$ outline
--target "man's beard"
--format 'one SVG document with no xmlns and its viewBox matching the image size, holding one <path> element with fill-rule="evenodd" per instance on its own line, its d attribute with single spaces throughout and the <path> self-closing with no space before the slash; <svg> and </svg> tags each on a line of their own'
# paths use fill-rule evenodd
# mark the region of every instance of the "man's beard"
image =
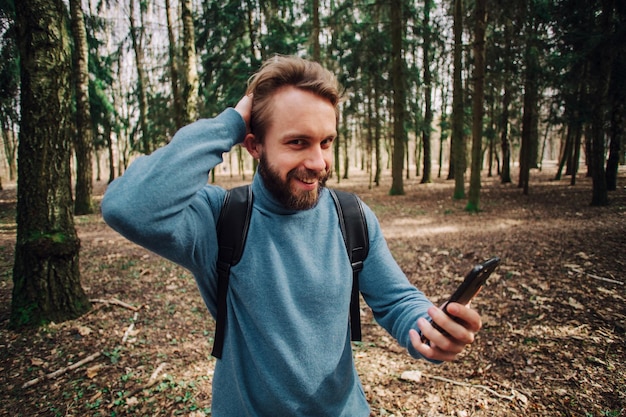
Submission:
<svg viewBox="0 0 626 417">
<path fill-rule="evenodd" d="M 321 192 L 325 185 L 329 177 L 329 170 L 320 173 L 304 168 L 296 168 L 288 172 L 285 181 L 281 178 L 279 173 L 271 167 L 264 154 L 262 154 L 259 162 L 258 171 L 264 181 L 266 187 L 277 200 L 288 209 L 295 210 L 306 210 L 315 207 L 320 198 Z M 294 179 L 308 181 L 315 179 L 318 181 L 318 187 L 313 191 L 292 190 L 290 183 Z"/>
</svg>

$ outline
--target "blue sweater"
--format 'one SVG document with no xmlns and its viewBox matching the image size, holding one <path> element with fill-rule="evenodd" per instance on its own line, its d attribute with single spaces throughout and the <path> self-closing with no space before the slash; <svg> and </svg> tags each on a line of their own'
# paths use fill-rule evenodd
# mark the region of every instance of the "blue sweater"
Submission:
<svg viewBox="0 0 626 417">
<path fill-rule="evenodd" d="M 348 321 L 352 273 L 333 200 L 327 190 L 323 190 L 318 205 L 306 211 L 290 211 L 280 205 L 266 189 L 260 176 L 253 179 L 254 205 L 247 241 L 241 262 L 232 268 L 228 294 L 227 326 L 222 360 L 217 360 L 213 383 L 212 416 L 369 416 L 369 408 L 353 362 Z M 102 214 L 109 225 L 129 239 L 185 267 L 193 273 L 204 301 L 214 318 L 216 311 L 216 264 L 218 247 L 215 228 L 225 193 L 225 189 L 207 184 L 208 171 L 222 161 L 221 155 L 243 140 L 246 125 L 236 111 L 228 109 L 215 118 L 198 121 L 180 130 L 169 144 L 133 162 L 124 175 L 110 184 L 102 202 Z M 431 304 L 424 295 L 413 287 L 390 254 L 375 215 L 365 206 L 371 248 L 360 275 L 360 290 L 378 322 L 414 357 L 420 356 L 410 345 L 409 332 Z"/>
</svg>

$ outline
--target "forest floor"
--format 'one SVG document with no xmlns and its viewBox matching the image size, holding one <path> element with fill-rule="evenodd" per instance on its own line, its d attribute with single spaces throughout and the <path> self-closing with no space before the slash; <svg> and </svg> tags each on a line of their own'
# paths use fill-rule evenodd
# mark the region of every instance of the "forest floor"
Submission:
<svg viewBox="0 0 626 417">
<path fill-rule="evenodd" d="M 405 180 L 405 196 L 390 197 L 388 182 L 371 190 L 363 173 L 331 186 L 356 191 L 378 215 L 391 250 L 410 280 L 437 303 L 443 302 L 473 265 L 493 255 L 502 257 L 502 264 L 472 304 L 482 315 L 484 325 L 475 342 L 457 361 L 438 365 L 411 359 L 371 318 L 371 313 L 362 302 L 364 341 L 354 345 L 354 357 L 374 416 L 626 416 L 626 174 L 622 166 L 618 190 L 610 193 L 611 205 L 591 208 L 591 181 L 581 176 L 572 187 L 569 178 L 553 182 L 554 170 L 532 171 L 529 196 L 512 184 L 502 185 L 497 178 L 483 178 L 480 213 L 470 214 L 464 210 L 466 200 L 452 200 L 454 183 L 440 179 L 424 186 L 416 179 Z M 18 333 L 8 328 L 12 282 L 11 274 L 15 239 L 15 187 L 0 192 L 0 416 L 95 416 L 210 415 L 212 373 L 215 361 L 210 355 L 214 323 L 204 306 L 190 273 L 123 239 L 106 225 L 99 214 L 76 217 L 76 226 L 82 242 L 81 267 L 83 287 L 94 302 L 92 311 L 78 319 Z M 218 177 L 218 183 L 228 187 L 237 181 Z M 98 184 L 96 195 L 100 198 L 104 184 Z"/>
</svg>

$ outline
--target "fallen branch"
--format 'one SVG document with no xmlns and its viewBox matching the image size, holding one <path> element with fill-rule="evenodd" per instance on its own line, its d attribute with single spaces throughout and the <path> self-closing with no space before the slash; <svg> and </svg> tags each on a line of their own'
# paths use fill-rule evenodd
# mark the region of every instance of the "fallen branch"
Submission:
<svg viewBox="0 0 626 417">
<path fill-rule="evenodd" d="M 115 305 L 134 311 L 138 311 L 142 307 L 136 307 L 122 301 L 115 298 L 112 298 L 108 300 L 102 299 L 91 299 L 90 301 L 93 303 L 103 303 L 109 305 Z"/>
<path fill-rule="evenodd" d="M 128 338 L 131 334 L 134 328 L 134 325 L 137 320 L 138 316 L 138 314 L 136 311 L 133 317 L 133 320 L 125 332 L 122 339 L 122 343 L 126 343 L 126 342 Z"/>
<path fill-rule="evenodd" d="M 501 394 L 490 388 L 484 385 L 468 383 L 466 382 L 452 380 L 447 378 L 433 375 L 426 374 L 422 374 L 423 377 L 425 377 L 436 380 L 461 386 L 481 389 L 486 391 L 500 399 L 504 399 L 510 401 L 515 400 L 515 395 L 508 396 Z"/>
<path fill-rule="evenodd" d="M 151 375 L 148 381 L 143 385 L 127 393 L 121 398 L 125 400 L 132 397 L 136 395 L 142 391 L 148 389 L 152 387 L 165 378 L 167 375 L 166 373 L 160 374 L 167 365 L 168 367 L 168 363 L 164 362 L 159 365 Z M 110 410 L 116 403 L 112 403 L 108 407 Z"/>
<path fill-rule="evenodd" d="M 45 379 L 53 379 L 68 372 L 78 368 L 85 364 L 90 362 L 101 356 L 101 352 L 97 352 L 73 364 L 46 375 L 34 379 L 27 382 L 23 384 L 21 388 L 24 389 L 32 386 L 36 384 Z"/>
<path fill-rule="evenodd" d="M 591 278 L 594 279 L 602 281 L 620 285 L 625 285 L 625 283 L 624 282 L 608 278 L 603 277 L 596 275 L 584 272 L 584 271 L 574 268 L 570 268 L 572 271 L 581 274 L 586 275 Z"/>
<path fill-rule="evenodd" d="M 588 273 L 587 272 L 587 276 L 594 279 L 603 281 L 620 285 L 625 285 L 625 283 L 621 281 L 615 280 L 608 278 L 603 277 Z"/>
</svg>

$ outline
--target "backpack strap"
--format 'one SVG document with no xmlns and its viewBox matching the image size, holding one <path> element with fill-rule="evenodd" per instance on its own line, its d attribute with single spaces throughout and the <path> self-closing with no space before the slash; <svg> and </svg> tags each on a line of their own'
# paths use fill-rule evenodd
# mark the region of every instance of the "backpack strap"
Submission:
<svg viewBox="0 0 626 417">
<path fill-rule="evenodd" d="M 227 296 L 230 272 L 230 268 L 238 263 L 241 258 L 247 236 L 253 203 L 252 189 L 250 185 L 244 185 L 227 191 L 217 224 L 217 236 L 219 247 L 217 266 L 218 277 L 217 286 L 217 300 L 216 327 L 212 355 L 217 358 L 221 358 L 223 349 L 227 314 Z"/>
<path fill-rule="evenodd" d="M 355 341 L 361 341 L 360 311 L 359 298 L 359 273 L 363 268 L 363 262 L 367 256 L 369 248 L 369 239 L 367 225 L 361 202 L 355 194 L 338 190 L 329 189 L 337 210 L 341 229 L 345 244 L 351 264 L 353 272 L 353 276 L 352 291 L 350 305 L 350 317 L 351 339 Z"/>
</svg>

